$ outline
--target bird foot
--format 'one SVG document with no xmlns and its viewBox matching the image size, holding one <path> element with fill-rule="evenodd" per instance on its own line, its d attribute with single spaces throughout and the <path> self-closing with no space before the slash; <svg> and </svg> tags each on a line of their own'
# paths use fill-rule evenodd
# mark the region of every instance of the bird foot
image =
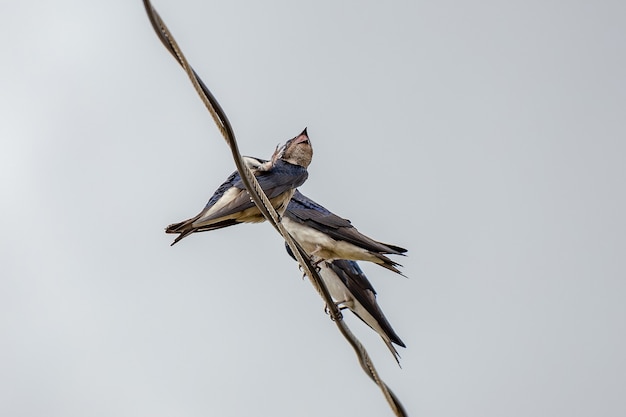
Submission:
<svg viewBox="0 0 626 417">
<path fill-rule="evenodd" d="M 321 268 L 320 263 L 321 263 L 325 260 L 322 258 L 318 258 L 313 255 L 310 255 L 311 265 L 315 267 L 317 273 L 318 271 L 318 274 L 321 270 Z"/>
<path fill-rule="evenodd" d="M 338 308 L 339 312 L 339 318 L 341 318 L 342 317 L 341 312 L 343 309 L 348 308 L 344 305 L 342 304 L 345 302 L 338 302 L 334 305 Z M 332 317 L 330 318 L 333 319 L 331 313 L 330 309 L 327 305 L 324 306 L 324 313 Z"/>
</svg>

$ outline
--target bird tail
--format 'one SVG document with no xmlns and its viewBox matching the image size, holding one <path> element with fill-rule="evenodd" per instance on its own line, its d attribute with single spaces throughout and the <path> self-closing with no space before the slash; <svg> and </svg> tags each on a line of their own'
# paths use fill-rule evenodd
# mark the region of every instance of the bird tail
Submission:
<svg viewBox="0 0 626 417">
<path fill-rule="evenodd" d="M 381 254 L 375 253 L 374 254 L 378 260 L 377 264 L 402 276 L 407 277 L 396 267 L 402 267 L 402 265 L 392 260 L 386 256 Z"/>
<path fill-rule="evenodd" d="M 234 219 L 228 219 L 208 225 L 205 225 L 198 227 L 192 225 L 196 220 L 196 218 L 192 218 L 178 223 L 171 224 L 165 228 L 165 232 L 173 234 L 177 233 L 179 234 L 171 244 L 172 246 L 185 237 L 193 233 L 199 232 L 210 231 L 234 225 L 241 223 Z"/>
<path fill-rule="evenodd" d="M 398 352 L 391 342 L 388 338 L 382 335 L 381 334 L 381 339 L 383 340 L 385 344 L 391 352 L 399 367 L 402 368 L 401 365 L 400 360 L 401 358 Z"/>
<path fill-rule="evenodd" d="M 389 323 L 378 305 L 374 303 L 369 307 L 375 310 L 377 314 L 373 314 L 370 310 L 369 313 L 374 321 L 370 323 L 358 314 L 356 314 L 363 322 L 379 334 L 381 338 L 392 354 L 399 367 L 401 367 L 400 358 L 401 358 L 393 343 L 404 348 L 406 347 L 405 343 L 399 337 Z M 364 307 L 368 308 L 364 304 Z"/>
<path fill-rule="evenodd" d="M 366 309 L 371 310 L 369 313 L 375 321 L 376 325 L 369 323 L 359 316 L 366 324 L 374 329 L 381 337 L 381 338 L 392 354 L 397 363 L 401 368 L 400 360 L 400 356 L 397 350 L 393 344 L 406 348 L 405 344 L 394 330 L 375 300 L 370 306 L 364 305 Z M 374 298 L 373 294 L 371 298 Z"/>
<path fill-rule="evenodd" d="M 185 237 L 195 232 L 195 229 L 192 224 L 194 219 L 190 219 L 181 222 L 172 224 L 166 227 L 165 230 L 166 233 L 171 233 L 171 234 L 175 233 L 179 234 L 171 244 L 172 246 Z"/>
</svg>

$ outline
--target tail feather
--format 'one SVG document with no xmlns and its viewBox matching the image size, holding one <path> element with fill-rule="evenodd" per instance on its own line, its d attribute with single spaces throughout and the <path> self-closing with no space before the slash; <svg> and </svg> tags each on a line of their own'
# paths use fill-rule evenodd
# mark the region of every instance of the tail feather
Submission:
<svg viewBox="0 0 626 417">
<path fill-rule="evenodd" d="M 192 229 L 190 229 L 186 231 L 180 233 L 170 245 L 171 246 L 172 246 L 185 237 L 193 233 L 195 231 Z"/>
<path fill-rule="evenodd" d="M 188 228 L 184 226 L 190 226 L 190 220 L 186 220 L 178 223 L 171 224 L 165 228 L 165 233 L 182 233 Z"/>
<path fill-rule="evenodd" d="M 394 346 L 392 345 L 391 341 L 387 339 L 387 338 L 381 335 L 381 339 L 383 340 L 385 344 L 391 352 L 399 367 L 402 368 L 401 366 L 400 359 L 401 358 L 398 352 Z"/>
<path fill-rule="evenodd" d="M 179 234 L 171 244 L 170 246 L 172 246 L 182 239 L 190 234 L 194 233 L 196 229 L 192 225 L 194 219 L 190 219 L 181 222 L 172 224 L 166 227 L 165 232 L 170 234 L 177 233 Z"/>
<path fill-rule="evenodd" d="M 171 244 L 170 246 L 172 246 L 187 236 L 194 233 L 214 230 L 234 225 L 241 223 L 234 219 L 228 219 L 208 225 L 204 225 L 199 227 L 194 227 L 193 222 L 197 219 L 193 218 L 194 219 L 189 219 L 182 222 L 172 224 L 166 227 L 165 232 L 171 234 L 175 233 L 179 234 Z"/>
<path fill-rule="evenodd" d="M 406 278 L 406 274 L 405 276 L 397 267 L 402 267 L 402 265 L 396 262 L 395 262 L 386 256 L 381 254 L 375 253 L 373 254 L 381 261 L 379 262 L 375 262 L 379 265 L 400 275 Z"/>
<path fill-rule="evenodd" d="M 371 318 L 367 320 L 359 314 L 358 309 L 351 309 L 355 315 L 376 332 L 380 335 L 381 338 L 392 354 L 397 363 L 401 367 L 399 354 L 393 343 L 404 348 L 407 347 L 393 329 L 375 300 L 375 296 L 371 295 L 372 303 L 363 304 L 362 301 L 358 301 L 368 312 Z"/>
</svg>

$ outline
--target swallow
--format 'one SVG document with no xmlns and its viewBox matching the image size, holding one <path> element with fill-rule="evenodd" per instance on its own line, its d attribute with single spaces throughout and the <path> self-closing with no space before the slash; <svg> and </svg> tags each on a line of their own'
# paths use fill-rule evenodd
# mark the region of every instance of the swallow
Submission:
<svg viewBox="0 0 626 417">
<path fill-rule="evenodd" d="M 308 176 L 307 168 L 311 162 L 313 153 L 306 127 L 301 134 L 288 141 L 281 147 L 276 150 L 269 161 L 248 157 L 244 160 L 252 169 L 261 187 L 280 216 L 283 214 L 296 188 L 304 183 Z M 224 183 L 217 189 L 201 212 L 193 218 L 167 226 L 165 232 L 178 234 L 172 245 L 189 235 L 196 232 L 209 231 L 241 223 L 256 223 L 264 221 L 264 217 L 251 199 L 241 179 L 240 174 L 236 171 L 230 175 Z"/>
<path fill-rule="evenodd" d="M 389 323 L 377 302 L 375 290 L 359 266 L 357 262 L 349 260 L 335 260 L 331 261 L 323 261 L 318 264 L 318 272 L 338 308 L 343 309 L 347 308 L 360 319 L 377 333 L 378 333 L 398 364 L 400 366 L 400 356 L 393 344 L 403 347 L 407 347 Z M 289 247 L 285 244 L 288 254 L 295 259 Z"/>
<path fill-rule="evenodd" d="M 402 347 L 407 347 L 395 332 L 386 318 L 376 300 L 376 292 L 371 284 L 359 266 L 357 262 L 349 260 L 336 260 L 332 261 L 324 261 L 319 265 L 320 269 L 319 273 L 334 300 L 339 308 L 347 308 L 379 335 L 400 366 L 399 355 L 392 343 Z"/>
<path fill-rule="evenodd" d="M 282 224 L 293 237 L 313 259 L 316 263 L 338 259 L 358 261 L 370 261 L 399 274 L 403 275 L 397 267 L 401 265 L 390 259 L 386 254 L 403 255 L 407 250 L 401 247 L 376 241 L 360 233 L 348 220 L 338 216 L 296 190 L 288 205 L 282 220 Z"/>
</svg>

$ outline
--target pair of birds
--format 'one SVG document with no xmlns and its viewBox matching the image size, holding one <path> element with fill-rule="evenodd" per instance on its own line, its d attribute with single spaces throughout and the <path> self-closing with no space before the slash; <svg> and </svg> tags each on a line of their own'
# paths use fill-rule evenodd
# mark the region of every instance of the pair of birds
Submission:
<svg viewBox="0 0 626 417">
<path fill-rule="evenodd" d="M 319 273 L 333 299 L 340 308 L 347 308 L 379 334 L 398 362 L 400 357 L 393 344 L 406 347 L 390 325 L 376 301 L 376 292 L 356 261 L 360 260 L 373 262 L 399 274 L 398 264 L 385 255 L 403 255 L 406 249 L 376 241 L 360 233 L 349 221 L 334 214 L 319 204 L 300 193 L 297 188 L 305 182 L 308 176 L 307 169 L 312 159 L 313 151 L 306 128 L 301 134 L 288 141 L 274 152 L 270 160 L 248 157 L 243 158 L 252 171 L 275 209 L 281 215 L 284 227 L 312 258 L 319 268 Z M 168 226 L 165 232 L 178 234 L 172 245 L 192 233 L 213 230 L 242 223 L 256 223 L 266 220 L 249 196 L 238 172 L 234 172 L 215 192 L 201 212 L 193 218 Z M 288 253 L 293 256 L 287 246 Z"/>
</svg>

